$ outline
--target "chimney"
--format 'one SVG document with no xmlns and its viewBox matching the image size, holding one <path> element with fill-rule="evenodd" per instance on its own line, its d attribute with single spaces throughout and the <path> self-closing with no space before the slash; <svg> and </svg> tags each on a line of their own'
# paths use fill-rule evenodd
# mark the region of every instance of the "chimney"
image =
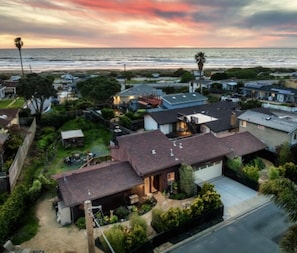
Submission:
<svg viewBox="0 0 297 253">
<path fill-rule="evenodd" d="M 231 113 L 231 117 L 230 122 L 232 128 L 235 128 L 237 125 L 237 117 L 235 112 L 234 111 Z"/>
</svg>

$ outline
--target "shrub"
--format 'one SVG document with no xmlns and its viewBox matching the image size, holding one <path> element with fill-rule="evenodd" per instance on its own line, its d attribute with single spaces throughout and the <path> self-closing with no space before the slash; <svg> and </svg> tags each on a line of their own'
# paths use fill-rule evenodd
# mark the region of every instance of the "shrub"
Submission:
<svg viewBox="0 0 297 253">
<path fill-rule="evenodd" d="M 124 127 L 129 128 L 131 127 L 132 121 L 130 118 L 124 115 L 122 116 L 120 116 L 119 120 L 119 124 Z"/>
<path fill-rule="evenodd" d="M 245 166 L 242 170 L 244 176 L 253 181 L 258 182 L 259 176 L 259 169 L 257 167 L 251 166 Z"/>
<path fill-rule="evenodd" d="M 76 225 L 79 229 L 86 229 L 86 222 L 85 217 L 81 217 L 80 218 L 79 217 L 75 223 Z"/>
<path fill-rule="evenodd" d="M 260 170 L 261 170 L 265 169 L 265 165 L 266 166 L 262 159 L 258 157 L 254 159 L 253 159 L 250 164 L 251 165 L 256 167 Z"/>
<path fill-rule="evenodd" d="M 190 206 L 191 212 L 191 213 L 193 216 L 197 216 L 201 215 L 201 214 L 204 210 L 204 202 L 200 196 L 199 196 L 195 198 Z"/>
<path fill-rule="evenodd" d="M 119 253 L 123 253 L 126 252 L 125 243 L 125 238 L 124 227 L 121 225 L 114 225 L 109 229 L 104 232 L 105 235 L 108 241 L 112 247 L 114 251 L 115 252 Z M 110 252 L 109 246 L 108 245 L 103 236 L 100 236 L 100 241 L 102 244 L 105 250 L 105 252 Z"/>
<path fill-rule="evenodd" d="M 127 233 L 126 236 L 125 240 L 125 244 L 128 250 L 135 248 L 140 245 L 147 241 L 147 237 L 146 230 L 140 225 L 137 224 L 133 226 L 132 230 Z"/>
<path fill-rule="evenodd" d="M 237 173 L 238 173 L 242 166 L 242 162 L 240 158 L 234 158 L 232 159 L 228 159 L 227 162 L 227 167 L 232 170 L 236 172 Z"/>
<path fill-rule="evenodd" d="M 215 209 L 218 208 L 221 204 L 221 198 L 220 194 L 219 194 L 215 191 L 208 191 L 202 195 L 202 198 L 205 212 L 207 210 Z"/>
<path fill-rule="evenodd" d="M 113 118 L 114 118 L 115 114 L 114 115 L 114 110 L 109 108 L 104 108 L 101 110 L 102 116 L 103 118 L 109 120 Z"/>
<path fill-rule="evenodd" d="M 152 211 L 152 219 L 151 224 L 154 229 L 158 232 L 161 232 L 166 230 L 166 225 L 164 221 L 161 216 L 165 213 L 165 211 L 161 209 L 157 208 L 154 208 Z"/>
<path fill-rule="evenodd" d="M 118 222 L 118 217 L 116 215 L 112 215 L 110 218 L 109 222 L 111 223 L 115 223 Z"/>
<path fill-rule="evenodd" d="M 177 227 L 186 222 L 189 218 L 189 216 L 188 218 L 180 207 L 171 207 L 170 209 L 162 214 L 161 213 L 161 218 L 164 222 L 166 224 L 166 228 L 167 230 Z"/>
<path fill-rule="evenodd" d="M 125 206 L 122 206 L 118 207 L 115 211 L 115 215 L 117 215 L 119 219 L 126 219 L 129 215 L 130 212 L 129 211 Z"/>
<path fill-rule="evenodd" d="M 206 182 L 205 182 L 202 187 L 200 192 L 199 193 L 200 197 L 201 196 L 208 192 L 209 191 L 213 192 L 215 191 L 214 186 L 213 184 Z"/>
<path fill-rule="evenodd" d="M 285 171 L 284 174 L 285 177 L 290 179 L 291 180 L 296 183 L 297 181 L 297 168 L 295 164 L 291 162 L 288 162 L 286 163 L 282 166 L 281 166 L 284 170 Z"/>
<path fill-rule="evenodd" d="M 188 196 L 192 196 L 195 194 L 196 186 L 194 182 L 194 177 L 193 168 L 190 166 L 183 163 L 179 169 L 180 181 L 180 190 L 186 194 Z"/>
<path fill-rule="evenodd" d="M 147 232 L 147 223 L 145 219 L 137 214 L 138 213 L 132 213 L 129 217 L 129 221 L 130 225 L 132 228 L 132 229 L 136 226 L 140 226 L 145 230 L 143 231 Z"/>
<path fill-rule="evenodd" d="M 140 215 L 142 215 L 148 212 L 152 209 L 152 205 L 148 203 L 144 203 L 144 205 L 143 203 L 138 211 Z"/>
<path fill-rule="evenodd" d="M 272 166 L 268 168 L 268 176 L 269 180 L 271 180 L 278 179 L 280 175 L 279 169 L 275 167 Z"/>
</svg>

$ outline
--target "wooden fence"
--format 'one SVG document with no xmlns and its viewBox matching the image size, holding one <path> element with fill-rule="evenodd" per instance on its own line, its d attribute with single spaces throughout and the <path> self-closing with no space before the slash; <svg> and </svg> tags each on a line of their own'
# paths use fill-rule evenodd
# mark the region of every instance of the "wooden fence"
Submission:
<svg viewBox="0 0 297 253">
<path fill-rule="evenodd" d="M 15 186 L 18 179 L 21 173 L 22 168 L 24 164 L 25 159 L 28 153 L 30 147 L 35 136 L 36 128 L 36 122 L 35 118 L 34 118 L 28 130 L 25 138 L 22 144 L 18 149 L 17 153 L 12 164 L 11 165 L 9 169 L 9 179 L 10 191 L 12 191 Z"/>
</svg>

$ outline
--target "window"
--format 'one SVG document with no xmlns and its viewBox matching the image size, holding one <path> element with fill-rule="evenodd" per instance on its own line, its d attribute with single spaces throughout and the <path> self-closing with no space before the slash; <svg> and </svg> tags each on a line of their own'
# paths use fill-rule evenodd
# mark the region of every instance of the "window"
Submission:
<svg viewBox="0 0 297 253">
<path fill-rule="evenodd" d="M 245 120 L 241 120 L 240 123 L 241 128 L 242 127 L 246 127 L 247 123 Z"/>
<path fill-rule="evenodd" d="M 168 182 L 172 182 L 175 181 L 175 173 L 173 172 L 169 173 L 167 175 L 167 180 Z"/>
</svg>

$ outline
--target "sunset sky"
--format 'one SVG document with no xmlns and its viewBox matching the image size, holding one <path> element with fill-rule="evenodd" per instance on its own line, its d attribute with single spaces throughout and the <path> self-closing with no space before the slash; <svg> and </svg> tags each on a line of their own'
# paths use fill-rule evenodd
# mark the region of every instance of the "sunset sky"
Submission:
<svg viewBox="0 0 297 253">
<path fill-rule="evenodd" d="M 0 48 L 14 48 L 14 38 L 21 37 L 24 43 L 24 48 L 87 47 L 297 47 L 297 0 L 291 0 L 160 0 L 0 0 Z"/>
</svg>

